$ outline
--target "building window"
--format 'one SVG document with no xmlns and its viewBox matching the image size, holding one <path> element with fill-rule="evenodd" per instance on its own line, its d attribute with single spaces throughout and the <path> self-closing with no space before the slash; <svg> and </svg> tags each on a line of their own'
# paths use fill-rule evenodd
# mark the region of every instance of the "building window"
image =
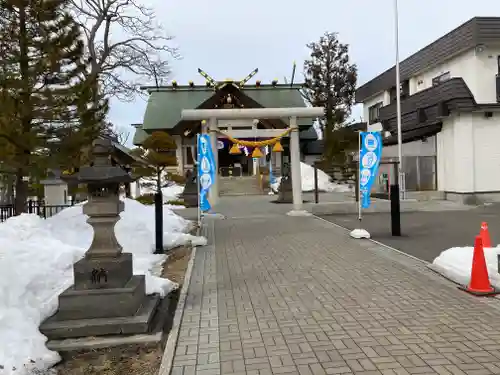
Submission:
<svg viewBox="0 0 500 375">
<path fill-rule="evenodd" d="M 371 124 L 379 122 L 379 111 L 382 106 L 383 106 L 383 102 L 379 102 L 374 105 L 370 106 L 368 110 L 369 120 L 369 124 Z"/>
<path fill-rule="evenodd" d="M 446 72 L 432 79 L 432 85 L 435 86 L 440 84 L 450 79 L 451 77 L 450 72 Z"/>
<path fill-rule="evenodd" d="M 389 90 L 390 102 L 390 104 L 395 103 L 397 99 L 397 91 L 395 86 Z"/>
<path fill-rule="evenodd" d="M 410 81 L 408 80 L 403 80 L 405 81 L 400 82 L 400 97 L 403 99 L 409 96 L 410 96 Z M 396 86 L 393 86 L 389 91 L 390 98 L 390 102 L 391 104 L 396 102 L 397 100 L 397 91 Z"/>
<path fill-rule="evenodd" d="M 406 81 L 401 82 L 400 87 L 400 92 L 401 98 L 405 98 L 409 96 L 410 94 L 410 81 L 408 80 L 404 80 Z"/>
</svg>

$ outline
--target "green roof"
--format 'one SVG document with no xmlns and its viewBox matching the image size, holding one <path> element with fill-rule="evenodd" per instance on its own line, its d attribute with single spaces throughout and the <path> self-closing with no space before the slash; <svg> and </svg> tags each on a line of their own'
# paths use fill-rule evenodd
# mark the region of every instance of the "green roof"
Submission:
<svg viewBox="0 0 500 375">
<path fill-rule="evenodd" d="M 133 138 L 133 144 L 136 146 L 142 145 L 142 144 L 146 139 L 149 135 L 147 132 L 142 129 L 142 124 L 138 125 L 134 125 L 135 129 L 136 128 Z"/>
<path fill-rule="evenodd" d="M 176 90 L 162 91 L 164 90 L 150 92 L 142 127 L 145 131 L 159 129 L 171 129 L 181 121 L 181 111 L 184 109 L 192 109 L 196 108 L 208 99 L 214 95 L 214 91 L 207 88 L 187 90 L 180 88 Z"/>
<path fill-rule="evenodd" d="M 283 86 L 260 88 L 254 87 L 243 89 L 243 93 L 263 106 L 263 107 L 268 108 L 307 107 L 298 88 L 292 88 L 288 85 L 283 85 Z M 312 125 L 314 119 L 300 118 L 297 121 L 299 126 Z M 287 124 L 289 123 L 288 119 L 283 118 L 282 120 Z"/>
<path fill-rule="evenodd" d="M 212 87 L 200 86 L 190 87 L 192 86 L 167 86 L 169 87 L 150 88 L 152 87 L 143 88 L 149 91 L 149 98 L 145 113 L 142 127 L 143 131 L 150 132 L 157 129 L 173 129 L 181 120 L 181 111 L 184 109 L 196 109 L 206 101 L 216 94 Z M 299 90 L 302 86 L 297 84 L 292 87 L 289 85 L 270 85 L 252 86 L 248 85 L 241 88 L 241 92 L 260 104 L 263 107 L 269 108 L 290 107 L 306 107 L 305 103 Z M 303 126 L 312 124 L 312 119 L 299 119 L 298 124 Z M 140 137 L 137 131 L 134 137 L 134 144 L 136 144 L 136 137 Z"/>
</svg>

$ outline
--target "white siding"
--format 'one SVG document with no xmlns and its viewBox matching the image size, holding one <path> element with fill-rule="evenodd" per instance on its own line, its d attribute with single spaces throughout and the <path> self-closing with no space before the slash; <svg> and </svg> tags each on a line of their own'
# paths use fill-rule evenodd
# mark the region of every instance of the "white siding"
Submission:
<svg viewBox="0 0 500 375">
<path fill-rule="evenodd" d="M 493 118 L 485 118 L 483 114 L 474 114 L 474 136 L 475 152 L 474 157 L 475 187 L 476 191 L 482 192 L 495 191 L 500 191 L 500 113 L 494 113 Z"/>
<path fill-rule="evenodd" d="M 403 156 L 436 156 L 436 140 L 434 136 L 427 138 L 426 142 L 420 141 L 416 141 L 403 144 L 402 148 Z M 383 158 L 393 158 L 398 157 L 398 145 L 393 145 L 391 146 L 387 146 L 383 148 Z"/>
<path fill-rule="evenodd" d="M 437 149 L 438 179 L 438 189 L 444 191 L 463 193 L 500 191 L 500 150 L 498 146 L 500 138 L 500 113 L 494 113 L 493 118 L 485 118 L 483 113 L 470 113 L 452 116 L 443 123 L 443 129 L 438 135 Z"/>
<path fill-rule="evenodd" d="M 497 56 L 500 56 L 500 47 L 488 47 L 482 52 L 477 52 L 473 49 L 456 56 L 445 62 L 420 73 L 410 79 L 410 95 L 422 90 L 432 87 L 432 79 L 444 73 L 450 72 L 450 78 L 463 78 L 478 103 L 496 103 L 496 90 L 495 77 L 498 72 Z"/>
</svg>

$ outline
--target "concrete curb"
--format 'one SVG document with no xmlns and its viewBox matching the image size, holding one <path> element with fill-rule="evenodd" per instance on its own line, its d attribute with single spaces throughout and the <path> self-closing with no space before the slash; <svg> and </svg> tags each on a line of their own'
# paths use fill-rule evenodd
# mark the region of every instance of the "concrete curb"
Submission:
<svg viewBox="0 0 500 375">
<path fill-rule="evenodd" d="M 370 241 L 378 245 L 386 248 L 399 254 L 409 258 L 423 264 L 424 265 L 428 267 L 431 263 L 428 262 L 411 255 L 404 252 L 395 248 L 370 238 L 371 239 L 361 239 L 366 241 Z M 314 217 L 315 218 L 330 224 L 334 226 L 342 229 L 346 231 L 347 232 L 351 232 L 351 230 L 336 223 L 327 220 L 320 217 L 316 215 L 313 215 Z"/>
<path fill-rule="evenodd" d="M 401 202 L 400 211 L 403 213 L 424 212 L 459 211 L 466 211 L 474 209 L 477 206 L 471 206 L 455 205 L 451 203 L 443 204 L 438 202 L 444 202 L 442 201 L 424 201 L 409 200 Z M 326 202 L 312 205 L 310 209 L 313 214 L 317 216 L 336 215 L 342 215 L 357 214 L 359 209 L 359 208 L 356 202 Z M 386 201 L 376 200 L 369 208 L 363 209 L 363 213 L 391 213 L 390 202 Z"/>
<path fill-rule="evenodd" d="M 190 285 L 195 256 L 196 256 L 196 247 L 192 246 L 192 250 L 186 271 L 183 285 L 180 294 L 174 317 L 171 331 L 169 332 L 167 342 L 164 350 L 158 375 L 170 375 L 175 354 L 181 324 L 184 312 L 188 290 Z"/>
</svg>

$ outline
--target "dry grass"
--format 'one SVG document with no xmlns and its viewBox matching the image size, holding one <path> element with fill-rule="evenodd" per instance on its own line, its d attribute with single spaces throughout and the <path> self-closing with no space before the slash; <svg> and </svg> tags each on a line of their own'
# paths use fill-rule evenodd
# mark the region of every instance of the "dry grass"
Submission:
<svg viewBox="0 0 500 375">
<path fill-rule="evenodd" d="M 73 352 L 63 353 L 63 361 L 56 367 L 57 375 L 156 375 L 159 369 L 163 352 L 163 347 L 161 343 L 156 345 L 144 346 L 132 345 L 87 351 Z M 172 251 L 165 265 L 161 276 L 165 277 L 182 285 L 189 260 L 191 252 L 191 248 L 182 247 L 172 250 Z M 173 314 L 176 309 L 172 309 L 172 314 L 167 318 L 173 320 Z M 178 301 L 174 297 L 173 301 Z"/>
</svg>

